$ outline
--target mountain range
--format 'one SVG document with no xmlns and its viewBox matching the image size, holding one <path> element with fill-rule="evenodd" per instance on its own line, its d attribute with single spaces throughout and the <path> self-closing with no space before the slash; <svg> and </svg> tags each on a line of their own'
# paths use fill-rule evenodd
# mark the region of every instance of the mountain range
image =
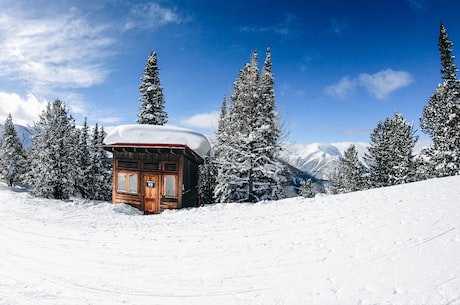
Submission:
<svg viewBox="0 0 460 305">
<path fill-rule="evenodd" d="M 331 173 L 337 167 L 338 163 L 344 152 L 353 143 L 358 151 L 358 155 L 361 161 L 366 151 L 368 143 L 360 142 L 355 143 L 347 142 L 340 142 L 329 144 L 323 143 L 301 144 L 284 144 L 281 152 L 279 156 L 282 161 L 320 180 L 328 180 Z"/>
</svg>

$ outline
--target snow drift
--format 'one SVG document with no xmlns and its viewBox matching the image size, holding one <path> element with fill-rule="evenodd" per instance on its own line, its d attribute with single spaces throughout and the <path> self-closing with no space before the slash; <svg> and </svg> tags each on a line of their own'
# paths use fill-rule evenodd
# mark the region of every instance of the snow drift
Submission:
<svg viewBox="0 0 460 305">
<path fill-rule="evenodd" d="M 197 208 L 169 211 L 153 216 L 143 216 L 129 206 L 77 200 L 67 202 L 35 198 L 24 192 L 12 191 L 0 184 L 0 304 L 40 305 L 45 304 L 335 304 L 460 304 L 460 191 L 460 176 L 333 196 L 321 196 L 310 199 L 297 198 L 253 204 L 218 204 Z"/>
</svg>

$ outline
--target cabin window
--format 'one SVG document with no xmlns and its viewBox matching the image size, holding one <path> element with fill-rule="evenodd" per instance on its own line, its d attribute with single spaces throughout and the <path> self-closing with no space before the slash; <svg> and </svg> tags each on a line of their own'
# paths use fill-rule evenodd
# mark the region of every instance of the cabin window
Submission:
<svg viewBox="0 0 460 305">
<path fill-rule="evenodd" d="M 164 193 L 165 197 L 177 197 L 176 180 L 176 176 L 174 175 L 168 175 L 164 176 Z"/>
<path fill-rule="evenodd" d="M 138 169 L 139 165 L 137 161 L 123 161 L 119 160 L 118 163 L 118 168 L 123 169 Z"/>
<path fill-rule="evenodd" d="M 164 171 L 171 172 L 176 172 L 177 170 L 177 163 L 166 163 L 165 161 L 164 166 Z"/>
<path fill-rule="evenodd" d="M 143 169 L 147 171 L 159 171 L 160 169 L 160 164 L 158 162 L 154 163 L 149 163 L 151 162 L 147 163 L 146 161 L 143 165 Z"/>
<path fill-rule="evenodd" d="M 117 192 L 121 193 L 136 194 L 138 193 L 138 173 L 120 172 L 118 173 L 117 188 Z"/>
</svg>

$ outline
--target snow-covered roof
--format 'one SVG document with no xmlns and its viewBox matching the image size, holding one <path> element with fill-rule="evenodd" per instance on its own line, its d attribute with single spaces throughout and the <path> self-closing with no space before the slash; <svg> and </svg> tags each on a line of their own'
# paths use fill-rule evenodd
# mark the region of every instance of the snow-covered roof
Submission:
<svg viewBox="0 0 460 305">
<path fill-rule="evenodd" d="M 209 140 L 203 135 L 192 130 L 170 126 L 148 125 L 131 124 L 129 125 L 120 125 L 108 133 L 104 140 L 104 145 L 117 145 L 142 146 L 166 145 L 171 146 L 186 146 L 204 159 L 211 147 Z"/>
</svg>

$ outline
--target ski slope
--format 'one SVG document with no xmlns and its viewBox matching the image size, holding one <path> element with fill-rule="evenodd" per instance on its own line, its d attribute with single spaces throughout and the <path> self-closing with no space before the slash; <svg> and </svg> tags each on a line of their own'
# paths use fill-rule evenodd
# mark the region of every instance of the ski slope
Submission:
<svg viewBox="0 0 460 305">
<path fill-rule="evenodd" d="M 10 190 L 0 184 L 0 305 L 76 304 L 220 304 L 460 304 L 460 177 L 450 177 L 386 188 L 332 196 L 322 196 L 311 199 L 293 198 L 280 201 L 251 204 L 219 204 L 198 208 L 165 212 L 159 215 L 144 216 L 128 206 L 77 200 L 65 202 L 35 198 L 24 192 Z"/>
</svg>

